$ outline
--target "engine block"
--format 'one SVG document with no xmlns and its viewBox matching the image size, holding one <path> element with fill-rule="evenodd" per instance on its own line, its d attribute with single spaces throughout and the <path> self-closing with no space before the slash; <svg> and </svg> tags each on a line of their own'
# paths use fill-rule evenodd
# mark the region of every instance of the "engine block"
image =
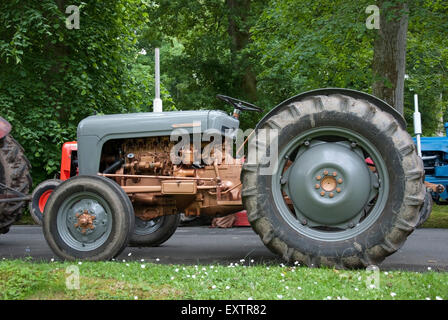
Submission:
<svg viewBox="0 0 448 320">
<path fill-rule="evenodd" d="M 242 209 L 241 194 L 241 184 L 239 180 L 243 160 L 233 158 L 225 148 L 219 152 L 213 153 L 204 161 L 193 164 L 193 154 L 199 150 L 193 150 L 193 145 L 180 151 L 182 162 L 178 164 L 173 163 L 170 154 L 175 144 L 169 137 L 149 137 L 151 138 L 128 139 L 122 140 L 119 148 L 113 148 L 121 150 L 121 156 L 122 166 L 113 173 L 105 176 L 113 176 L 116 182 L 120 184 L 132 200 L 136 216 L 143 220 L 150 220 L 160 216 L 184 212 L 187 215 L 199 215 L 203 214 L 217 216 L 233 213 Z M 107 155 L 105 159 L 117 159 L 116 155 Z M 202 150 L 207 146 L 203 143 Z"/>
</svg>

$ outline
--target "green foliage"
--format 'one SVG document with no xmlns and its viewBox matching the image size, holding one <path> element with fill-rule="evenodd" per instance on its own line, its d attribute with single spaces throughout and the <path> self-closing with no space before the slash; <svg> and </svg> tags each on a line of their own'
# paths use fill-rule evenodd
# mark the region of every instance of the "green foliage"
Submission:
<svg viewBox="0 0 448 320">
<path fill-rule="evenodd" d="M 253 35 L 253 50 L 258 53 L 259 60 L 258 77 L 259 89 L 267 98 L 278 97 L 277 101 L 306 90 L 322 87 L 345 87 L 370 92 L 373 81 L 372 69 L 373 47 L 376 31 L 367 29 L 365 23 L 368 16 L 365 12 L 366 7 L 372 3 L 368 1 L 347 2 L 342 0 L 332 1 L 289 0 L 283 1 L 271 0 L 252 29 Z M 446 34 L 448 19 L 446 1 L 419 1 L 408 2 L 410 9 L 406 72 L 409 78 L 405 83 L 405 116 L 408 122 L 412 124 L 413 102 L 413 94 L 418 92 L 422 114 L 424 134 L 433 135 L 440 123 L 440 117 L 447 109 L 446 91 L 447 85 L 447 39 Z M 385 5 L 393 5 L 393 1 L 385 1 Z M 408 130 L 412 132 L 413 128 L 409 125 Z"/>
<path fill-rule="evenodd" d="M 151 18 L 140 39 L 140 45 L 150 52 L 157 46 L 161 46 L 161 70 L 164 77 L 162 81 L 171 94 L 175 104 L 180 110 L 215 109 L 222 109 L 231 112 L 230 108 L 215 98 L 218 93 L 229 95 L 245 99 L 247 95 L 245 91 L 241 89 L 243 74 L 254 63 L 250 58 L 254 53 L 244 49 L 236 50 L 233 45 L 233 40 L 229 30 L 230 19 L 235 20 L 239 30 L 248 30 L 254 23 L 263 1 L 251 1 L 250 11 L 236 13 L 229 8 L 228 2 L 220 0 L 201 1 L 197 0 L 159 0 L 155 6 L 149 7 L 148 11 Z"/>
<path fill-rule="evenodd" d="M 23 146 L 33 166 L 33 179 L 37 182 L 55 173 L 59 166 L 61 144 L 66 141 L 75 139 L 77 123 L 85 117 L 97 113 L 115 113 L 141 110 L 144 105 L 142 101 L 146 88 L 141 88 L 147 83 L 138 84 L 139 68 L 131 68 L 136 62 L 136 49 L 137 35 L 140 27 L 148 19 L 143 16 L 143 10 L 147 7 L 140 1 L 116 0 L 83 2 L 79 1 L 57 1 L 61 7 L 53 0 L 31 1 L 8 0 L 1 2 L 0 31 L 0 103 L 2 116 L 12 123 L 14 136 Z M 69 5 L 79 5 L 80 13 L 80 29 L 65 28 L 65 8 Z"/>
<path fill-rule="evenodd" d="M 364 12 L 371 1 L 279 0 L 158 0 L 154 1 L 124 0 L 87 1 L 49 0 L 35 1 L 3 0 L 0 6 L 0 114 L 12 123 L 14 135 L 24 147 L 32 164 L 35 183 L 51 176 L 58 171 L 61 143 L 76 139 L 76 126 L 81 119 L 92 114 L 151 111 L 154 87 L 153 49 L 161 46 L 162 96 L 165 110 L 222 109 L 230 112 L 231 108 L 214 98 L 218 92 L 255 102 L 267 111 L 288 97 L 310 89 L 325 87 L 344 87 L 371 92 L 372 77 L 373 44 L 377 31 L 367 29 L 365 23 L 369 14 Z M 410 15 L 407 48 L 407 79 L 405 83 L 405 118 L 411 123 L 414 92 L 419 94 L 425 135 L 432 135 L 437 129 L 442 115 L 448 120 L 447 108 L 448 28 L 448 6 L 446 1 L 417 0 L 408 2 Z M 65 8 L 69 5 L 78 5 L 80 9 L 80 29 L 67 29 Z M 255 126 L 261 115 L 243 112 L 241 125 L 244 129 Z M 256 78 L 256 96 L 246 85 L 251 74 Z M 400 0 L 383 1 L 388 5 Z"/>
<path fill-rule="evenodd" d="M 406 87 L 405 98 L 407 103 L 405 113 L 408 122 L 412 121 L 413 103 L 413 96 L 416 92 L 419 96 L 419 104 L 422 115 L 423 131 L 425 135 L 432 135 L 437 131 L 442 131 L 444 136 L 443 123 L 439 120 L 443 117 L 444 121 L 448 121 L 448 48 L 448 40 L 447 36 L 448 22 L 448 3 L 439 1 L 416 1 L 411 8 L 411 12 L 407 42 L 407 70 L 408 78 L 406 82 Z"/>
<path fill-rule="evenodd" d="M 365 1 L 349 2 L 341 0 L 336 1 L 272 0 L 263 12 L 256 25 L 252 28 L 253 36 L 253 45 L 252 50 L 258 53 L 259 64 L 258 73 L 259 88 L 267 98 L 281 101 L 291 96 L 307 90 L 325 87 L 341 87 L 369 91 L 372 81 L 371 70 L 368 65 L 373 56 L 373 43 L 374 31 L 366 29 L 365 22 L 367 15 L 363 13 L 369 2 Z"/>
</svg>

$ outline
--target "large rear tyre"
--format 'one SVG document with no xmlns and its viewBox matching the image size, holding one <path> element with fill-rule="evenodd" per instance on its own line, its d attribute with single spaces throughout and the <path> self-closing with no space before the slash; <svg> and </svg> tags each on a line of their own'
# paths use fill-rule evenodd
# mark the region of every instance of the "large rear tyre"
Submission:
<svg viewBox="0 0 448 320">
<path fill-rule="evenodd" d="M 78 176 L 63 182 L 51 195 L 45 207 L 43 225 L 44 236 L 54 253 L 61 258 L 67 260 L 88 260 L 92 261 L 109 260 L 119 255 L 129 242 L 134 225 L 134 214 L 130 200 L 126 194 L 116 183 L 109 179 L 95 176 Z"/>
<path fill-rule="evenodd" d="M 431 214 L 432 210 L 433 204 L 432 194 L 431 191 L 427 191 L 425 197 L 424 202 L 421 208 L 419 221 L 416 227 L 418 228 L 422 226 L 429 218 Z"/>
<path fill-rule="evenodd" d="M 31 166 L 25 155 L 22 147 L 18 143 L 18 142 L 9 135 L 8 135 L 1 139 L 0 140 L 0 183 L 4 184 L 9 187 L 22 193 L 27 194 L 31 188 L 32 182 L 30 172 Z M 12 202 L 0 203 L 0 234 L 8 232 L 10 226 L 21 218 L 22 213 L 25 202 Z M 7 191 L 0 189 L 0 194 L 5 194 Z M 7 193 L 13 195 L 10 191 Z"/>
<path fill-rule="evenodd" d="M 130 245 L 140 247 L 154 247 L 159 246 L 168 240 L 175 232 L 180 222 L 180 214 L 176 214 L 174 215 L 169 215 L 156 218 L 148 221 L 142 220 L 136 217 L 135 222 L 135 226 L 131 238 Z"/>
<path fill-rule="evenodd" d="M 51 179 L 42 182 L 33 190 L 31 200 L 29 203 L 29 210 L 32 218 L 35 223 L 42 226 L 43 215 L 44 209 L 47 202 L 52 192 L 60 185 L 62 181 L 57 179 Z"/>
<path fill-rule="evenodd" d="M 274 162 L 272 173 L 267 174 L 266 165 L 248 162 L 243 166 L 242 177 L 243 188 L 242 197 L 252 227 L 269 249 L 289 262 L 295 261 L 308 266 L 324 266 L 342 268 L 357 268 L 379 263 L 387 256 L 398 250 L 419 222 L 419 211 L 425 196 L 422 161 L 417 155 L 412 139 L 393 116 L 370 102 L 340 94 L 314 96 L 300 99 L 278 108 L 259 128 L 278 131 L 278 160 Z M 268 143 L 266 154 L 273 154 L 271 147 Z M 255 138 L 249 144 L 257 143 Z"/>
</svg>

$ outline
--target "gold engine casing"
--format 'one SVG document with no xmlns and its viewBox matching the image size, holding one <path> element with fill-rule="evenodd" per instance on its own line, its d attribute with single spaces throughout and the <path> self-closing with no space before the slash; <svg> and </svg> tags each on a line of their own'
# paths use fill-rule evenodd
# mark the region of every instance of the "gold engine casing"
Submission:
<svg viewBox="0 0 448 320">
<path fill-rule="evenodd" d="M 114 177 L 115 181 L 119 183 L 132 200 L 136 216 L 143 220 L 150 220 L 163 215 L 182 213 L 189 215 L 225 215 L 236 212 L 242 209 L 240 176 L 243 160 L 233 158 L 230 153 L 231 148 L 227 147 L 221 152 L 211 154 L 212 160 L 210 165 L 193 165 L 192 160 L 195 151 L 192 146 L 188 149 L 181 151 L 182 164 L 178 165 L 173 164 L 170 157 L 170 152 L 175 144 L 167 137 L 146 138 L 123 140 L 121 147 L 122 152 L 126 160 L 123 166 L 113 174 L 105 175 Z"/>
</svg>

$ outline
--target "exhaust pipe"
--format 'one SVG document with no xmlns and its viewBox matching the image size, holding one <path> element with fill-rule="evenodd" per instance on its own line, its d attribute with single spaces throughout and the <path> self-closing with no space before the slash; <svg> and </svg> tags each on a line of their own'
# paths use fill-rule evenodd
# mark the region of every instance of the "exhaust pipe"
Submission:
<svg viewBox="0 0 448 320">
<path fill-rule="evenodd" d="M 418 95 L 414 93 L 414 102 L 415 108 L 413 116 L 414 124 L 414 133 L 416 134 L 417 150 L 419 156 L 422 157 L 421 146 L 421 139 L 422 130 L 421 119 L 421 115 L 418 108 Z"/>
<path fill-rule="evenodd" d="M 155 98 L 153 101 L 153 112 L 162 112 L 162 101 L 160 98 L 160 57 L 159 48 L 156 48 L 155 51 Z"/>
</svg>

